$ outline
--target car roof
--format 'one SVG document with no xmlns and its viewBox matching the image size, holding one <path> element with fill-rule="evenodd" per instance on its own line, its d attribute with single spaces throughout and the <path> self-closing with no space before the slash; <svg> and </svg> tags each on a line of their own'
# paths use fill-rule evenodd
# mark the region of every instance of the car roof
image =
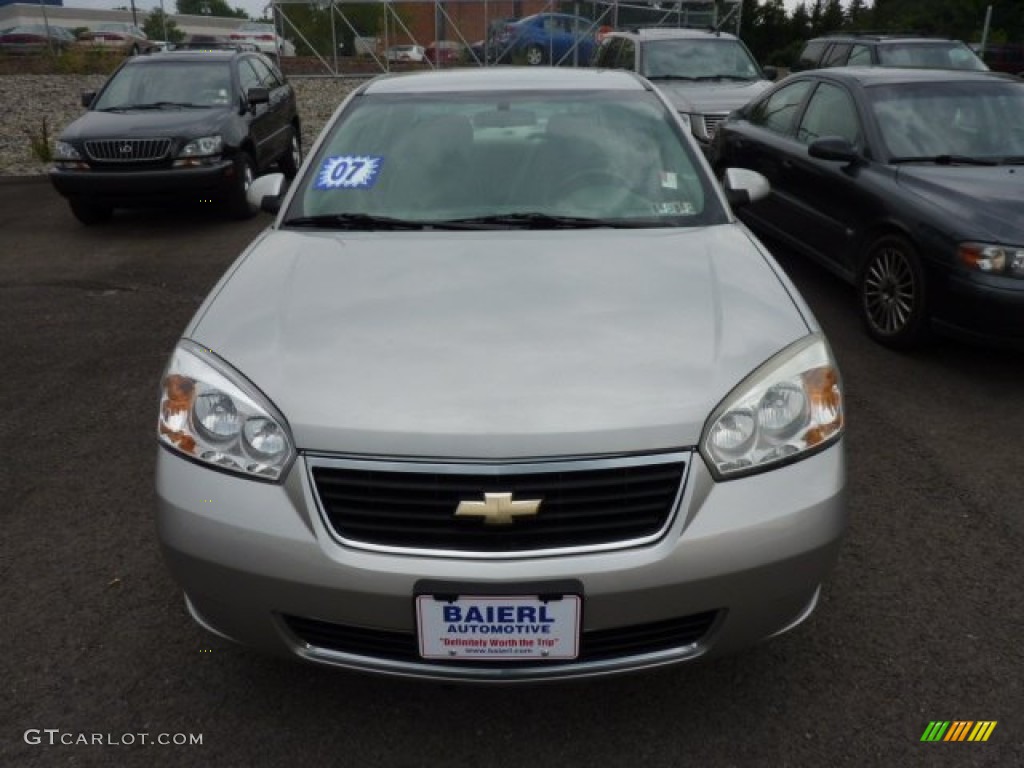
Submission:
<svg viewBox="0 0 1024 768">
<path fill-rule="evenodd" d="M 945 37 L 909 34 L 905 33 L 900 34 L 888 33 L 864 33 L 860 34 L 848 33 L 837 33 L 839 34 L 826 35 L 815 38 L 809 42 L 850 41 L 862 41 L 888 43 L 893 42 L 909 44 L 922 43 L 958 43 L 962 41 Z"/>
<path fill-rule="evenodd" d="M 697 39 L 720 38 L 724 40 L 737 40 L 733 34 L 706 29 L 686 28 L 639 28 L 628 30 L 611 32 L 608 36 L 627 36 L 643 40 L 678 39 Z"/>
<path fill-rule="evenodd" d="M 884 84 L 894 84 L 940 82 L 981 82 L 995 80 L 1024 82 L 1014 76 L 1001 73 L 978 70 L 962 70 L 918 68 L 856 67 L 836 67 L 808 71 L 793 75 L 794 79 L 809 75 L 820 76 L 824 75 L 835 79 L 856 82 L 864 86 L 870 86 Z"/>
<path fill-rule="evenodd" d="M 362 93 L 375 94 L 441 92 L 467 92 L 512 91 L 616 90 L 639 91 L 647 90 L 647 86 L 633 73 L 623 70 L 608 70 L 560 68 L 500 67 L 406 73 L 381 76 L 369 82 Z"/>
<path fill-rule="evenodd" d="M 203 60 L 219 62 L 229 62 L 242 52 L 235 49 L 178 49 L 163 51 L 156 55 L 152 55 L 130 58 L 125 63 L 129 65 L 151 65 L 156 62 L 179 61 L 190 61 Z M 245 51 L 246 54 L 252 51 Z"/>
</svg>

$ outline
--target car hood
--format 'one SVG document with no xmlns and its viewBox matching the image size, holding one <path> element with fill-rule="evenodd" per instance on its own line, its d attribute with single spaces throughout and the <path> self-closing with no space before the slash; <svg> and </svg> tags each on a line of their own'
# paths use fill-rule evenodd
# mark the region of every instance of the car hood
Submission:
<svg viewBox="0 0 1024 768">
<path fill-rule="evenodd" d="M 664 80 L 653 80 L 654 85 L 662 92 L 677 111 L 689 113 L 728 113 L 745 105 L 754 98 L 770 88 L 772 83 L 766 80 L 760 80 L 743 82 L 725 81 L 713 81 L 695 82 Z"/>
<path fill-rule="evenodd" d="M 1021 212 L 1024 198 L 1024 169 L 1014 166 L 979 167 L 971 166 L 907 166 L 900 166 L 897 179 L 901 186 L 940 209 L 946 226 L 954 237 L 993 241 L 1003 244 L 1024 245 L 1024 217 Z"/>
<path fill-rule="evenodd" d="M 368 455 L 500 458 L 601 454 L 669 449 L 696 445 L 708 414 L 739 381 L 780 349 L 810 332 L 806 321 L 770 263 L 740 226 L 731 225 L 691 230 L 343 234 L 269 231 L 251 247 L 203 306 L 186 335 L 228 361 L 275 402 L 288 421 L 299 449 Z"/>
<path fill-rule="evenodd" d="M 73 142 L 83 140 L 113 138 L 179 137 L 196 138 L 220 132 L 231 110 L 223 108 L 183 109 L 168 108 L 168 109 L 119 112 L 88 111 L 68 126 L 61 135 L 61 140 Z"/>
</svg>

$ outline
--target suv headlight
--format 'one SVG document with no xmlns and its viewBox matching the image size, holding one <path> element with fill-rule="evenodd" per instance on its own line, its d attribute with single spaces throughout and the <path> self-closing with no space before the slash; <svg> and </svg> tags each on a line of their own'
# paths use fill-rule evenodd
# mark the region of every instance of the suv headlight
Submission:
<svg viewBox="0 0 1024 768">
<path fill-rule="evenodd" d="M 961 262 L 972 269 L 988 274 L 1005 275 L 1024 278 L 1024 246 L 1009 246 L 970 242 L 960 244 L 958 251 Z"/>
<path fill-rule="evenodd" d="M 161 382 L 158 427 L 158 439 L 161 444 L 188 457 L 221 469 L 261 479 L 275 481 L 285 474 L 296 454 L 286 421 L 253 385 L 210 351 L 188 340 L 182 340 L 175 349 Z"/>
<path fill-rule="evenodd" d="M 67 142 L 58 140 L 54 145 L 54 161 L 78 161 L 82 159 L 81 155 L 73 145 Z"/>
<path fill-rule="evenodd" d="M 185 158 L 206 157 L 221 154 L 223 147 L 223 140 L 221 135 L 213 135 L 192 140 L 185 144 L 179 152 L 177 158 Z"/>
<path fill-rule="evenodd" d="M 715 410 L 705 426 L 700 445 L 701 453 L 718 479 L 723 480 L 766 470 L 804 458 L 838 440 L 842 432 L 844 419 L 841 381 L 838 369 L 825 340 L 820 334 L 814 334 L 792 345 L 762 365 L 735 388 Z"/>
</svg>

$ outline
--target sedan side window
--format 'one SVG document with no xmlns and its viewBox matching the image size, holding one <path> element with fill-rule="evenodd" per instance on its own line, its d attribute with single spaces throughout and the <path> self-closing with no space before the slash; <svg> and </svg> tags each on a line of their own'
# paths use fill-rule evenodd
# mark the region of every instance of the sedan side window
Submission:
<svg viewBox="0 0 1024 768">
<path fill-rule="evenodd" d="M 851 98 L 843 88 L 827 83 L 821 83 L 811 97 L 798 129 L 797 138 L 801 143 L 808 144 L 822 137 L 842 137 L 855 146 L 859 144 L 861 135 L 860 122 Z"/>
<path fill-rule="evenodd" d="M 239 76 L 243 94 L 247 94 L 250 88 L 264 87 L 260 76 L 253 67 L 251 60 L 246 59 L 239 62 Z"/>
<path fill-rule="evenodd" d="M 776 91 L 768 98 L 754 105 L 749 114 L 750 122 L 773 132 L 781 134 L 790 134 L 797 112 L 812 84 L 810 80 L 803 80 L 784 87 Z"/>
</svg>

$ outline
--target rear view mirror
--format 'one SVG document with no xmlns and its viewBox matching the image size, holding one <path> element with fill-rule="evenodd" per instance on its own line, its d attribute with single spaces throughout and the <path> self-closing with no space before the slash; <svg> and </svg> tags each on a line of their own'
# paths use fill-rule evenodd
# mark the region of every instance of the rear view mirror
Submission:
<svg viewBox="0 0 1024 768">
<path fill-rule="evenodd" d="M 96 95 L 96 91 L 82 91 L 80 95 L 81 97 L 81 103 L 83 107 L 89 108 Z"/>
<path fill-rule="evenodd" d="M 727 168 L 722 175 L 722 181 L 727 200 L 732 207 L 738 207 L 766 198 L 770 192 L 770 184 L 764 176 L 752 170 L 737 168 Z"/>
<path fill-rule="evenodd" d="M 284 175 L 280 173 L 273 173 L 256 178 L 250 186 L 246 193 L 247 200 L 251 206 L 256 207 L 267 213 L 275 214 L 279 212 L 283 199 L 286 181 Z"/>
<path fill-rule="evenodd" d="M 260 104 L 265 104 L 269 103 L 270 97 L 269 89 L 262 87 L 250 87 L 246 93 L 246 98 L 249 105 L 254 106 Z"/>
</svg>

